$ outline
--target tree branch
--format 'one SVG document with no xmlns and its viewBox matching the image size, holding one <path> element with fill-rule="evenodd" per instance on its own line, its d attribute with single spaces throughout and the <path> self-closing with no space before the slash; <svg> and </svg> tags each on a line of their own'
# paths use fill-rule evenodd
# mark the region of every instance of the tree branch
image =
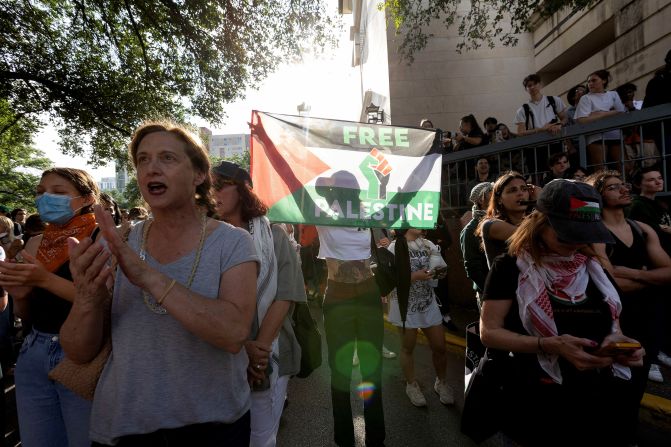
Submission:
<svg viewBox="0 0 671 447">
<path fill-rule="evenodd" d="M 87 100 L 85 96 L 76 94 L 76 92 L 70 88 L 48 79 L 32 74 L 24 72 L 12 72 L 5 70 L 0 70 L 0 79 L 11 79 L 31 81 L 36 82 L 50 89 L 61 93 L 68 97 L 78 100 L 87 105 L 87 109 L 93 113 L 105 126 L 115 130 L 123 135 L 129 136 L 132 133 L 116 125 L 101 115 L 96 107 Z"/>
<path fill-rule="evenodd" d="M 124 3 L 129 16 L 130 21 L 134 32 L 137 38 L 142 51 L 144 61 L 145 69 L 145 74 L 148 78 L 150 76 L 150 72 L 148 58 L 144 41 L 139 31 L 129 4 L 128 0 L 124 0 Z"/>
</svg>

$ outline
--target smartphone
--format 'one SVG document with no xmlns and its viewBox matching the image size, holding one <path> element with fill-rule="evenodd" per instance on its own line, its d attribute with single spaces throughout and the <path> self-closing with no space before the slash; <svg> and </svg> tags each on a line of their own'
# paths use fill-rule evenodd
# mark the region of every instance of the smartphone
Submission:
<svg viewBox="0 0 671 447">
<path fill-rule="evenodd" d="M 636 342 L 617 342 L 615 343 L 611 343 L 605 346 L 601 347 L 598 351 L 599 355 L 605 356 L 628 355 L 642 347 L 640 343 Z"/>
<path fill-rule="evenodd" d="M 444 277 L 444 276 L 447 272 L 448 268 L 447 266 L 443 267 L 438 267 L 432 270 L 433 276 L 433 278 L 438 279 Z"/>
</svg>

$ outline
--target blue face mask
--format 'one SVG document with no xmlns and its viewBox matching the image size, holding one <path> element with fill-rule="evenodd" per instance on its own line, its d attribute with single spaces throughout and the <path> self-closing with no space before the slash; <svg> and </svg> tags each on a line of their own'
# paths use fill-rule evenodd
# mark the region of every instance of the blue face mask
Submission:
<svg viewBox="0 0 671 447">
<path fill-rule="evenodd" d="M 74 217 L 75 213 L 72 209 L 70 204 L 73 199 L 81 196 L 72 198 L 68 196 L 47 193 L 43 193 L 36 198 L 36 205 L 42 221 L 59 225 L 63 225 L 70 221 Z"/>
</svg>

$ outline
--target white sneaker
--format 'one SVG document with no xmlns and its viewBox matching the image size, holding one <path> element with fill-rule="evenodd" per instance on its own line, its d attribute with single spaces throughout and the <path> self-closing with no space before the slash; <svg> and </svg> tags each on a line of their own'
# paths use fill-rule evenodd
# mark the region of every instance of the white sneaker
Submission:
<svg viewBox="0 0 671 447">
<path fill-rule="evenodd" d="M 391 359 L 397 357 L 397 355 L 396 353 L 391 351 L 388 349 L 383 345 L 382 350 L 382 354 L 384 358 Z"/>
<path fill-rule="evenodd" d="M 426 406 L 427 404 L 426 400 L 417 382 L 416 381 L 411 384 L 409 382 L 406 386 L 406 394 L 409 398 L 411 402 L 414 406 L 421 407 Z"/>
<path fill-rule="evenodd" d="M 652 364 L 649 371 L 648 375 L 648 379 L 654 382 L 661 383 L 665 382 L 664 381 L 663 377 L 660 370 L 659 365 L 653 364 Z"/>
<path fill-rule="evenodd" d="M 660 363 L 661 363 L 668 367 L 671 367 L 671 356 L 670 356 L 665 353 L 661 351 L 660 351 L 657 357 Z"/>
<path fill-rule="evenodd" d="M 353 360 L 352 362 L 353 366 L 358 366 L 359 364 L 359 359 L 357 353 L 357 352 L 355 349 L 353 356 Z"/>
<path fill-rule="evenodd" d="M 455 401 L 454 396 L 454 392 L 451 386 L 444 382 L 439 380 L 437 377 L 434 384 L 434 391 L 438 394 L 440 398 L 440 402 L 445 405 L 452 405 Z"/>
</svg>

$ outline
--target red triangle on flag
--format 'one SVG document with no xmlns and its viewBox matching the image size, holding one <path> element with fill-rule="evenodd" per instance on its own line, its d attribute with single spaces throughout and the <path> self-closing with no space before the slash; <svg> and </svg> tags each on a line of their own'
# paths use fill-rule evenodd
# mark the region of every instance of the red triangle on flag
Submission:
<svg viewBox="0 0 671 447">
<path fill-rule="evenodd" d="M 271 207 L 280 200 L 304 187 L 306 183 L 326 172 L 330 167 L 317 157 L 300 142 L 295 139 L 287 132 L 283 132 L 282 127 L 274 124 L 272 117 L 265 121 L 266 116 L 253 110 L 251 129 L 251 162 L 252 178 L 255 192 L 264 202 L 267 206 Z"/>
<path fill-rule="evenodd" d="M 588 203 L 582 200 L 571 197 L 570 200 L 570 208 L 571 210 L 575 210 L 579 208 L 581 208 L 587 205 Z"/>
</svg>

